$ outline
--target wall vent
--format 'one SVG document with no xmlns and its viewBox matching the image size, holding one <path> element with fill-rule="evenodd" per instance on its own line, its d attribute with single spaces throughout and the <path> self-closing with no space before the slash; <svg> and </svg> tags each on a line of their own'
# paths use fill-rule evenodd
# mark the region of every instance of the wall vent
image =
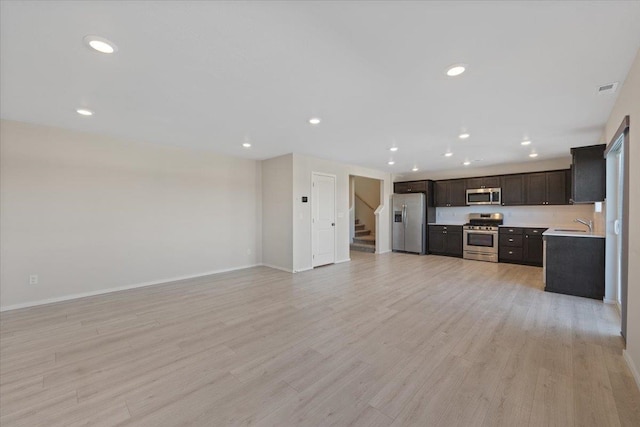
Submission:
<svg viewBox="0 0 640 427">
<path fill-rule="evenodd" d="M 606 84 L 598 87 L 598 94 L 606 94 L 613 93 L 617 90 L 618 82 L 614 82 L 612 83 Z"/>
</svg>

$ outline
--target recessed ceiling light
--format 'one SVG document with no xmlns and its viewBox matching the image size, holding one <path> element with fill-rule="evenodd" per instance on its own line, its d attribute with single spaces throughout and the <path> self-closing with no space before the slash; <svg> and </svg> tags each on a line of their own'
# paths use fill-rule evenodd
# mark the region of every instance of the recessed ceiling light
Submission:
<svg viewBox="0 0 640 427">
<path fill-rule="evenodd" d="M 316 117 L 309 119 L 309 123 L 313 125 L 318 125 L 321 121 L 321 119 Z"/>
<path fill-rule="evenodd" d="M 398 147 L 392 147 L 388 150 L 394 152 L 398 151 Z"/>
<path fill-rule="evenodd" d="M 449 76 L 457 76 L 465 72 L 466 68 L 467 67 L 463 64 L 456 64 L 451 66 L 446 70 L 446 74 Z"/>
<path fill-rule="evenodd" d="M 112 42 L 104 38 L 98 36 L 92 35 L 88 35 L 84 37 L 84 42 L 90 47 L 96 51 L 101 52 L 99 53 L 109 54 L 113 53 L 117 51 L 117 46 Z"/>
<path fill-rule="evenodd" d="M 84 116 L 91 116 L 94 114 L 91 110 L 83 108 L 80 108 L 76 110 L 77 113 Z"/>
<path fill-rule="evenodd" d="M 241 145 L 245 148 L 250 148 L 251 146 L 251 144 L 247 142 L 246 142 Z"/>
<path fill-rule="evenodd" d="M 393 165 L 396 163 L 392 160 L 390 160 L 389 162 L 388 160 L 388 165 Z"/>
<path fill-rule="evenodd" d="M 447 152 L 443 155 L 446 157 L 450 157 L 454 154 L 451 152 Z"/>
<path fill-rule="evenodd" d="M 531 141 L 529 140 L 525 140 L 521 142 L 521 145 L 526 146 L 531 144 Z"/>
<path fill-rule="evenodd" d="M 471 162 L 467 160 L 468 161 L 464 161 L 463 164 L 463 165 L 467 166 L 471 164 Z"/>
<path fill-rule="evenodd" d="M 536 153 L 531 153 L 530 152 L 529 157 L 534 158 L 538 156 L 538 154 Z"/>
<path fill-rule="evenodd" d="M 418 171 L 419 170 L 418 167 L 413 167 L 412 170 L 414 172 Z"/>
<path fill-rule="evenodd" d="M 465 132 L 463 134 L 462 132 L 459 136 L 460 139 L 466 139 L 470 137 L 470 134 Z"/>
</svg>

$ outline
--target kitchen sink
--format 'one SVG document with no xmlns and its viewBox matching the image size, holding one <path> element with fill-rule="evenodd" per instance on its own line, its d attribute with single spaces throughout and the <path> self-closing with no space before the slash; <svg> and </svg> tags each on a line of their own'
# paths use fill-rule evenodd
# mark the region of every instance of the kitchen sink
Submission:
<svg viewBox="0 0 640 427">
<path fill-rule="evenodd" d="M 578 229 L 554 229 L 554 231 L 563 232 L 586 232 L 586 230 Z"/>
</svg>

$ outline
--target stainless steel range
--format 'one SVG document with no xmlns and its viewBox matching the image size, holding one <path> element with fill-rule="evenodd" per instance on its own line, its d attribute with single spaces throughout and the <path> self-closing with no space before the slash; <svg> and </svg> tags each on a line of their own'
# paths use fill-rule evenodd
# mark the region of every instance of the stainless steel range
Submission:
<svg viewBox="0 0 640 427">
<path fill-rule="evenodd" d="M 498 226 L 503 224 L 503 214 L 499 213 L 493 213 L 489 214 L 481 213 L 471 213 L 469 216 L 469 222 L 463 226 L 463 258 L 483 261 L 498 262 L 498 243 L 499 239 L 498 234 Z"/>
</svg>

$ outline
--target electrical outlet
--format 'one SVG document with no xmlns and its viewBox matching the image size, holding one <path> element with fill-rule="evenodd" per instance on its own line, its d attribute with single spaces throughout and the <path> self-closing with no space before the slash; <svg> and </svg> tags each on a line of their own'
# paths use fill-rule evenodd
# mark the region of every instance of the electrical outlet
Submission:
<svg viewBox="0 0 640 427">
<path fill-rule="evenodd" d="M 29 283 L 30 285 L 34 285 L 38 284 L 38 275 L 36 274 L 34 274 L 29 276 Z"/>
</svg>

